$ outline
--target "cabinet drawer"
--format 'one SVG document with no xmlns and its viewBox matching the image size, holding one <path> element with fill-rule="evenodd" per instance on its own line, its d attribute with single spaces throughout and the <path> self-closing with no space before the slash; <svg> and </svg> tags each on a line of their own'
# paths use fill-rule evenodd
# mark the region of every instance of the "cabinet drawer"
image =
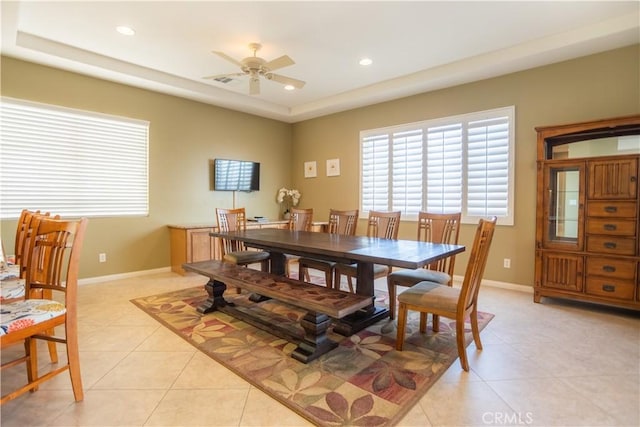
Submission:
<svg viewBox="0 0 640 427">
<path fill-rule="evenodd" d="M 618 237 L 612 236 L 601 236 L 593 235 L 591 236 L 587 236 L 587 251 L 589 252 L 604 253 L 622 255 L 635 255 L 636 247 L 636 240 L 631 238 Z"/>
<path fill-rule="evenodd" d="M 636 269 L 636 262 L 632 260 L 624 260 L 613 258 L 589 257 L 587 259 L 587 268 L 586 270 L 588 275 L 595 275 L 609 278 L 624 279 L 631 280 L 635 279 Z"/>
<path fill-rule="evenodd" d="M 589 201 L 587 209 L 587 216 L 605 217 L 628 218 L 635 218 L 636 216 L 637 203 L 632 201 L 627 202 L 611 201 L 608 202 L 604 201 Z"/>
<path fill-rule="evenodd" d="M 628 300 L 633 300 L 636 286 L 633 280 L 620 280 L 608 278 L 594 277 L 588 277 L 586 285 L 586 293 L 592 295 L 602 296 L 619 299 Z"/>
<path fill-rule="evenodd" d="M 636 221 L 631 219 L 627 220 L 623 219 L 607 218 L 587 218 L 586 231 L 591 234 L 601 234 L 619 236 L 635 236 L 636 232 Z"/>
</svg>

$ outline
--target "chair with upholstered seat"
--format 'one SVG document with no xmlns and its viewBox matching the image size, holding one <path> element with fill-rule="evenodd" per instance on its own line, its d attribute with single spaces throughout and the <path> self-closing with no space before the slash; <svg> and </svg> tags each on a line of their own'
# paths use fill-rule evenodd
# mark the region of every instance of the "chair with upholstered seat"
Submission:
<svg viewBox="0 0 640 427">
<path fill-rule="evenodd" d="M 19 218 L 16 229 L 15 246 L 14 252 L 15 256 L 15 265 L 19 266 L 19 277 L 23 279 L 25 277 L 27 265 L 26 266 L 25 251 L 28 252 L 29 248 L 24 245 L 29 242 L 28 236 L 31 230 L 31 224 L 34 218 L 39 215 L 45 216 L 49 216 L 49 212 L 41 214 L 39 210 L 35 211 L 31 211 L 26 209 L 23 209 Z"/>
<path fill-rule="evenodd" d="M 420 312 L 420 324 L 419 329 L 421 333 L 426 333 L 427 313 L 432 313 L 433 317 L 432 328 L 434 332 L 439 332 L 439 316 L 455 319 L 457 347 L 461 365 L 465 371 L 469 371 L 465 342 L 465 318 L 470 319 L 473 338 L 477 349 L 482 349 L 479 333 L 477 313 L 477 298 L 495 228 L 497 218 L 493 216 L 490 220 L 480 219 L 461 289 L 433 282 L 424 281 L 417 284 L 400 293 L 397 298 L 399 303 L 396 349 L 401 351 L 403 347 L 408 309 Z"/>
<path fill-rule="evenodd" d="M 27 267 L 25 281 L 26 282 L 25 300 L 2 305 L 2 314 L 0 322 L 0 348 L 4 349 L 9 346 L 24 342 L 25 354 L 1 365 L 2 370 L 26 362 L 27 370 L 27 384 L 2 396 L 0 403 L 5 403 L 28 391 L 36 391 L 41 383 L 64 371 L 69 370 L 74 397 L 76 401 L 83 401 L 83 392 L 78 352 L 77 307 L 77 285 L 80 255 L 88 219 L 69 221 L 38 216 L 33 219 L 28 253 L 24 254 Z M 45 373 L 38 372 L 37 347 L 37 340 L 66 344 L 66 364 L 57 366 Z M 60 293 L 62 298 L 48 299 L 42 298 L 47 292 Z M 64 335 L 60 336 L 50 334 L 58 326 L 64 326 Z"/>
<path fill-rule="evenodd" d="M 247 266 L 251 264 L 260 263 L 262 271 L 269 271 L 269 259 L 270 255 L 268 252 L 257 250 L 250 250 L 245 247 L 243 242 L 225 238 L 219 238 L 222 258 L 223 261 L 240 265 Z M 216 208 L 216 212 L 218 228 L 220 232 L 229 232 L 246 230 L 246 217 L 244 208 L 226 209 Z"/>
<path fill-rule="evenodd" d="M 422 281 L 429 281 L 451 286 L 454 269 L 455 255 L 437 261 L 415 270 L 405 269 L 394 271 L 387 276 L 387 283 L 389 298 L 389 314 L 392 320 L 395 316 L 396 287 L 400 286 L 410 287 Z M 452 244 L 458 244 L 461 213 L 443 214 L 438 213 L 418 212 L 417 241 Z"/>
<path fill-rule="evenodd" d="M 359 210 L 340 210 L 330 209 L 328 225 L 328 233 L 333 234 L 354 236 L 356 232 Z M 304 257 L 299 259 L 299 279 L 310 283 L 310 278 L 309 269 L 319 270 L 325 273 L 325 283 L 328 288 L 333 288 L 333 276 L 336 263 L 331 261 Z"/>
<path fill-rule="evenodd" d="M 367 236 L 372 237 L 388 239 L 397 239 L 399 228 L 401 215 L 401 211 L 386 212 L 374 211 L 370 211 L 367 226 Z M 339 263 L 335 265 L 334 274 L 334 281 L 336 289 L 340 289 L 341 277 L 343 274 L 347 277 L 349 292 L 354 292 L 353 280 L 357 275 L 357 264 L 343 264 Z M 388 275 L 391 271 L 391 267 L 386 265 L 374 264 L 373 269 L 374 280 Z"/>
<path fill-rule="evenodd" d="M 15 240 L 14 254 L 15 258 L 14 262 L 16 266 L 21 266 L 26 267 L 26 264 L 23 259 L 24 245 L 25 239 L 34 215 L 40 214 L 40 211 L 31 211 L 27 209 L 23 209 L 17 222 Z M 24 278 L 23 268 L 21 267 L 19 277 Z"/>
<path fill-rule="evenodd" d="M 311 208 L 306 209 L 300 208 L 290 208 L 290 214 L 289 221 L 286 228 L 293 231 L 310 231 L 311 229 L 313 218 L 313 209 Z M 290 278 L 290 269 L 292 264 L 299 262 L 300 257 L 295 255 L 285 254 L 285 275 Z"/>
<path fill-rule="evenodd" d="M 32 211 L 23 209 L 17 223 L 16 229 L 14 253 L 15 258 L 12 265 L 5 262 L 5 269 L 2 274 L 0 283 L 1 293 L 0 299 L 3 304 L 18 301 L 24 299 L 25 294 L 24 281 L 26 270 L 25 244 L 30 233 L 32 220 L 35 216 L 40 215 L 40 211 Z M 49 213 L 41 215 L 48 216 Z"/>
<path fill-rule="evenodd" d="M 39 210 L 33 211 L 23 209 L 17 223 L 14 252 L 15 256 L 14 266 L 9 268 L 18 275 L 14 280 L 4 280 L 0 282 L 1 292 L 1 300 L 3 304 L 24 300 L 25 296 L 25 278 L 28 265 L 27 259 L 30 249 L 31 240 L 30 237 L 33 230 L 34 219 L 38 217 L 50 217 L 49 211 L 43 214 Z M 55 342 L 49 341 L 48 346 L 51 363 L 57 363 L 58 359 L 57 348 Z M 40 298 L 51 299 L 52 295 L 51 290 L 43 290 Z M 58 214 L 54 218 L 59 219 Z M 53 329 L 50 334 L 54 333 Z"/>
</svg>

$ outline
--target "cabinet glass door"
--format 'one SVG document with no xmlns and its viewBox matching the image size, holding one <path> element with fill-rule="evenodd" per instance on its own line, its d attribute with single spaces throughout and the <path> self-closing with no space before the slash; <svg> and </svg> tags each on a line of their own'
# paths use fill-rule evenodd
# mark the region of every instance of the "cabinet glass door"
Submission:
<svg viewBox="0 0 640 427">
<path fill-rule="evenodd" d="M 564 248 L 578 250 L 582 250 L 582 240 L 584 193 L 580 191 L 584 186 L 584 163 L 566 163 L 560 165 L 547 165 L 545 180 L 546 191 L 545 206 L 546 228 L 543 242 L 546 247 Z"/>
</svg>

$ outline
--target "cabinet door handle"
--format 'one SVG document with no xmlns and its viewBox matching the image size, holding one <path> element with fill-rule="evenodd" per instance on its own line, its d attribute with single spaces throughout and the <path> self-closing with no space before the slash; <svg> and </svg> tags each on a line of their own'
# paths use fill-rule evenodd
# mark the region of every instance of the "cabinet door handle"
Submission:
<svg viewBox="0 0 640 427">
<path fill-rule="evenodd" d="M 615 285 L 609 284 L 605 284 L 602 286 L 602 290 L 606 292 L 615 292 Z"/>
<path fill-rule="evenodd" d="M 608 213 L 613 213 L 617 212 L 617 207 L 615 206 L 606 206 L 605 208 L 604 206 L 604 211 Z"/>
<path fill-rule="evenodd" d="M 617 246 L 618 245 L 614 242 L 605 242 L 604 245 L 605 248 L 610 249 L 615 249 Z"/>
<path fill-rule="evenodd" d="M 617 269 L 613 266 L 609 265 L 604 265 L 602 268 L 603 271 L 608 272 L 615 272 L 616 270 Z"/>
<path fill-rule="evenodd" d="M 604 224 L 603 229 L 609 231 L 615 231 L 617 228 L 618 227 L 614 224 Z"/>
</svg>

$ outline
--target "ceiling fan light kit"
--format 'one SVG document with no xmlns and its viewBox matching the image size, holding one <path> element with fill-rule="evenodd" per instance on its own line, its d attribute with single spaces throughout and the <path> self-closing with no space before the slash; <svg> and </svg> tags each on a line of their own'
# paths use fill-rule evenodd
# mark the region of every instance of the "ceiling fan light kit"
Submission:
<svg viewBox="0 0 640 427">
<path fill-rule="evenodd" d="M 224 79 L 242 76 L 249 76 L 249 94 L 257 96 L 260 92 L 260 77 L 280 83 L 284 85 L 286 89 L 291 90 L 294 88 L 300 89 L 305 85 L 304 81 L 299 80 L 282 75 L 273 73 L 273 71 L 295 64 L 295 62 L 287 55 L 281 56 L 271 61 L 268 61 L 256 55 L 262 46 L 258 43 L 249 43 L 249 49 L 253 51 L 253 55 L 245 58 L 239 61 L 220 51 L 213 51 L 213 53 L 228 61 L 239 67 L 242 72 L 238 73 L 222 74 L 204 77 L 206 79 L 211 79 L 219 81 L 224 81 Z M 293 87 L 288 89 L 287 86 Z"/>
</svg>

